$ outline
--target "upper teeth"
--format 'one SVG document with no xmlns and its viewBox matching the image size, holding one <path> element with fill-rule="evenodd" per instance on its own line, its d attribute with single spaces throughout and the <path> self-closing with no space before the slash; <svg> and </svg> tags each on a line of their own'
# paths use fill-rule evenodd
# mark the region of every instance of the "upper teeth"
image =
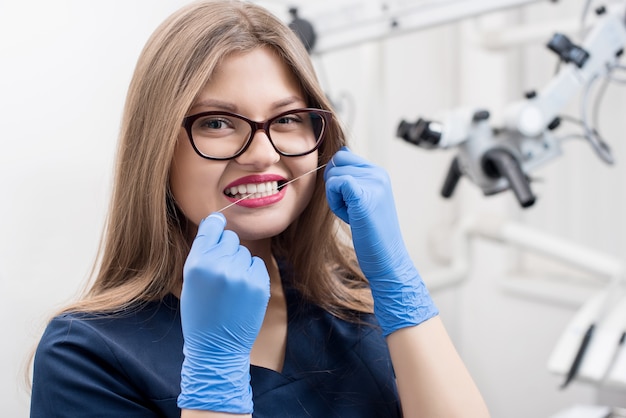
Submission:
<svg viewBox="0 0 626 418">
<path fill-rule="evenodd" d="M 245 184 L 242 184 L 228 188 L 226 191 L 229 195 L 235 196 L 239 194 L 246 195 L 252 194 L 256 194 L 260 195 L 259 197 L 265 196 L 277 193 L 278 189 L 278 181 L 267 181 L 269 182 Z"/>
</svg>

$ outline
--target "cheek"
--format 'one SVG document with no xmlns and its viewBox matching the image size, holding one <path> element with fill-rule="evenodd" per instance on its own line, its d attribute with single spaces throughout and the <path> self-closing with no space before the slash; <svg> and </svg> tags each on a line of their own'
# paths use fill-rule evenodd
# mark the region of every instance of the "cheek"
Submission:
<svg viewBox="0 0 626 418">
<path fill-rule="evenodd" d="M 221 171 L 220 164 L 210 164 L 196 154 L 186 138 L 179 138 L 170 169 L 170 190 L 179 208 L 191 222 L 197 224 L 212 211 L 219 209 L 215 192 Z"/>
<path fill-rule="evenodd" d="M 299 205 L 302 211 L 310 202 L 314 193 L 316 182 L 316 175 L 312 173 L 299 180 L 302 182 L 302 192 L 299 198 Z"/>
</svg>

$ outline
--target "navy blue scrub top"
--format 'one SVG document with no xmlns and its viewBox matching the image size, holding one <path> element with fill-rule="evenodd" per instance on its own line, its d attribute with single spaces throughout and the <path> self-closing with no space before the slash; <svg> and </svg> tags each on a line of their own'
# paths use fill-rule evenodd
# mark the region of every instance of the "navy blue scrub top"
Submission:
<svg viewBox="0 0 626 418">
<path fill-rule="evenodd" d="M 146 417 L 181 417 L 176 402 L 180 389 L 180 372 L 183 359 L 183 342 L 179 312 L 179 299 L 169 294 L 163 301 L 150 303 L 137 310 L 114 315 L 66 314 L 54 318 L 47 327 L 36 352 L 31 403 L 31 418 L 73 417 Z M 372 315 L 363 315 L 364 325 L 340 320 L 318 307 L 303 301 L 295 291 L 286 288 L 288 315 L 287 343 L 283 371 L 279 372 L 256 366 L 251 366 L 251 384 L 253 389 L 254 417 L 333 417 L 349 418 L 386 417 L 401 417 L 393 370 L 385 341 Z"/>
</svg>

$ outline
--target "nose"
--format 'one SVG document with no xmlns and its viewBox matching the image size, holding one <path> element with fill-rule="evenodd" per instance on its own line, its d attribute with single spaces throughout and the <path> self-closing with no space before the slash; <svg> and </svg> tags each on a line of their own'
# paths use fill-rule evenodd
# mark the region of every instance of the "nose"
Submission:
<svg viewBox="0 0 626 418">
<path fill-rule="evenodd" d="M 247 150 L 235 159 L 239 164 L 243 165 L 250 166 L 256 169 L 263 169 L 276 163 L 280 160 L 280 156 L 274 148 L 265 132 L 261 128 L 254 133 Z"/>
</svg>

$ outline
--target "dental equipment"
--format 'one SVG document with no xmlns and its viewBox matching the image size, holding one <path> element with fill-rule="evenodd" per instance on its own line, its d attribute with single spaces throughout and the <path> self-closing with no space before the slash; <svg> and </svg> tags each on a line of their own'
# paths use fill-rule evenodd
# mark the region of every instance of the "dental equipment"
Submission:
<svg viewBox="0 0 626 418">
<path fill-rule="evenodd" d="M 509 189 L 513 191 L 520 205 L 524 208 L 532 206 L 536 199 L 530 186 L 529 172 L 561 155 L 561 142 L 568 137 L 558 138 L 554 133 L 564 118 L 560 114 L 575 93 L 582 89 L 583 93 L 581 112 L 582 136 L 586 138 L 598 156 L 608 164 L 614 163 L 610 149 L 600 136 L 597 130 L 587 122 L 587 104 L 589 92 L 593 84 L 601 79 L 616 81 L 611 72 L 624 68 L 618 64 L 626 41 L 626 19 L 623 6 L 610 9 L 600 8 L 596 11 L 598 19 L 580 46 L 576 45 L 564 35 L 556 34 L 548 44 L 549 48 L 560 56 L 561 68 L 554 78 L 540 91 L 527 93 L 525 100 L 512 103 L 504 109 L 503 120 L 497 127 L 490 123 L 491 113 L 485 109 L 459 108 L 446 113 L 440 122 L 420 118 L 415 122 L 401 121 L 397 129 L 397 136 L 410 143 L 426 149 L 446 149 L 457 147 L 458 151 L 451 164 L 441 190 L 441 196 L 450 198 L 460 178 L 464 176 L 481 188 L 485 196 L 489 196 Z"/>
</svg>

